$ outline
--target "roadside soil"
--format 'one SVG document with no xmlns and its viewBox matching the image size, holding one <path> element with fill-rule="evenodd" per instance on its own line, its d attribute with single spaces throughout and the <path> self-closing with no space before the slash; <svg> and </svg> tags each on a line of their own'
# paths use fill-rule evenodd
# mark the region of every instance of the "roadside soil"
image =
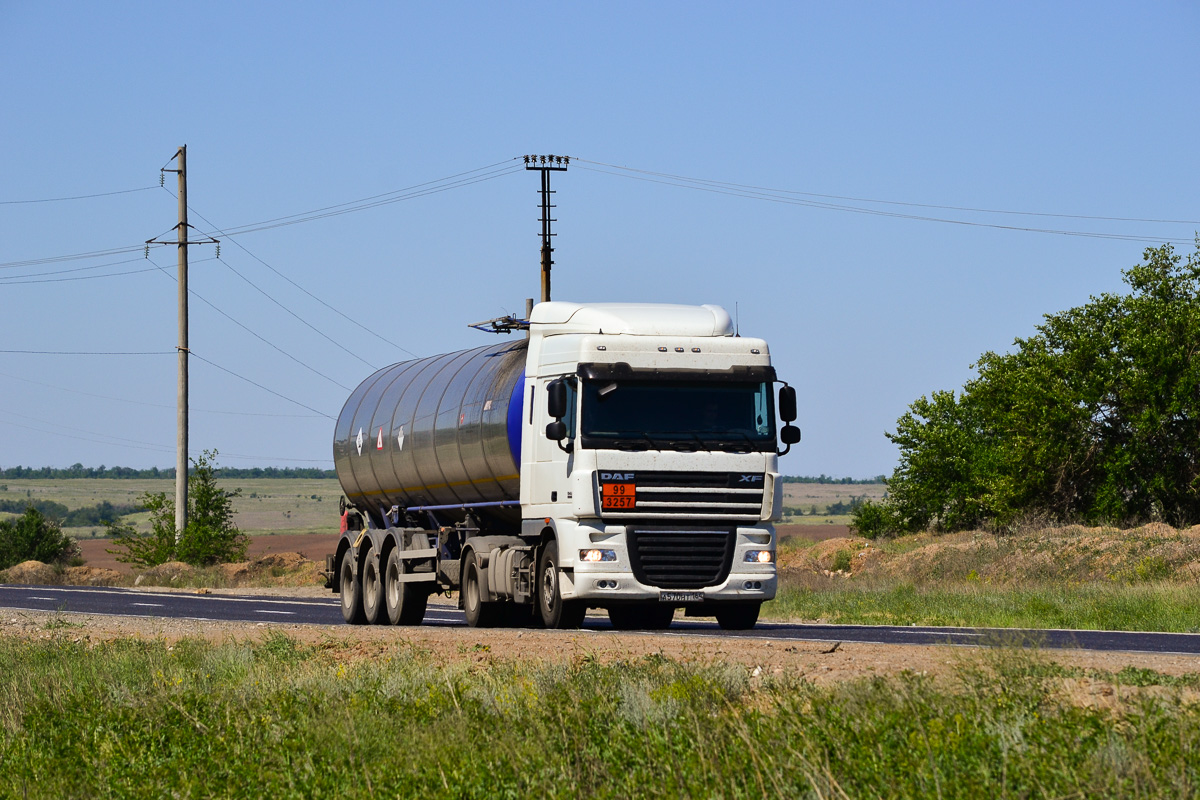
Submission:
<svg viewBox="0 0 1200 800">
<path fill-rule="evenodd" d="M 337 534 L 264 534 L 249 537 L 248 558 L 252 560 L 271 554 L 296 553 L 323 566 L 325 554 L 336 550 Z M 124 575 L 132 575 L 137 571 L 130 565 L 117 561 L 116 556 L 106 551 L 113 546 L 109 539 L 83 539 L 78 541 L 82 556 L 89 567 L 113 570 Z"/>
</svg>

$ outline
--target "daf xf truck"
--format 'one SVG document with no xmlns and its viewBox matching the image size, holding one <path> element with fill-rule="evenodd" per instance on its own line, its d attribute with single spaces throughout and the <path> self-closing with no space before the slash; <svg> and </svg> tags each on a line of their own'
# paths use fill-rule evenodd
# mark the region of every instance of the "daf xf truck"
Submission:
<svg viewBox="0 0 1200 800">
<path fill-rule="evenodd" d="M 606 610 L 615 628 L 666 628 L 680 608 L 686 615 L 713 616 L 723 628 L 746 629 L 756 624 L 761 604 L 777 593 L 775 530 L 783 499 L 777 459 L 799 440 L 794 389 L 776 378 L 766 341 L 736 335 L 730 316 L 722 307 L 645 304 L 580 304 L 556 301 L 537 304 L 528 320 L 510 321 L 529 333 L 502 343 L 394 364 L 371 375 L 350 396 L 336 422 L 334 462 L 343 492 L 339 544 L 326 559 L 327 587 L 339 595 L 347 623 L 420 624 L 430 594 L 456 591 L 469 625 L 539 624 L 549 628 L 579 628 L 589 608 Z"/>
</svg>

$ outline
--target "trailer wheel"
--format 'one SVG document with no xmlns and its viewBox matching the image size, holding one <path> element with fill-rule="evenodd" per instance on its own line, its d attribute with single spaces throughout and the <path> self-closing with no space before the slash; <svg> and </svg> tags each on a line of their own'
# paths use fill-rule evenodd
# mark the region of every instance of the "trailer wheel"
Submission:
<svg viewBox="0 0 1200 800">
<path fill-rule="evenodd" d="M 461 585 L 463 605 L 467 623 L 470 627 L 481 628 L 494 627 L 499 620 L 501 609 L 498 603 L 484 601 L 476 554 L 473 550 L 466 557 Z"/>
<path fill-rule="evenodd" d="M 586 614 L 586 606 L 580 602 L 563 600 L 560 592 L 558 547 L 556 541 L 551 540 L 544 545 L 538 560 L 537 580 L 536 591 L 538 608 L 544 627 L 551 629 L 575 629 L 580 627 Z"/>
<path fill-rule="evenodd" d="M 715 613 L 716 619 L 720 628 L 728 630 L 745 630 L 752 629 L 756 624 L 760 611 L 761 603 L 757 602 L 733 603 L 718 608 Z"/>
<path fill-rule="evenodd" d="M 384 574 L 384 596 L 386 607 L 386 617 L 389 624 L 396 625 L 420 625 L 426 612 L 428 598 L 428 594 L 413 583 L 400 580 L 404 570 L 399 548 L 394 548 L 390 551 Z"/>
<path fill-rule="evenodd" d="M 363 609 L 361 588 L 359 582 L 356 578 L 354 568 L 355 548 L 351 547 L 347 549 L 343 555 L 339 571 L 340 585 L 341 608 L 344 620 L 350 624 L 361 625 L 366 621 Z"/>
<path fill-rule="evenodd" d="M 371 624 L 387 624 L 388 620 L 384 608 L 384 588 L 379 557 L 373 546 L 368 551 L 362 570 L 361 590 L 362 594 L 362 603 L 365 620 Z"/>
<path fill-rule="evenodd" d="M 674 606 L 665 606 L 655 603 L 611 606 L 608 610 L 609 619 L 614 629 L 621 630 L 662 630 L 668 628 L 673 620 L 675 610 Z"/>
</svg>

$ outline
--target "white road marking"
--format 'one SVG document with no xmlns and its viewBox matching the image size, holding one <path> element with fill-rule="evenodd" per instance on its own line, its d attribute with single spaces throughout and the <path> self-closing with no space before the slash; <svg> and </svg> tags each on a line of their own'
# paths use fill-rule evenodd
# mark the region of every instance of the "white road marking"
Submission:
<svg viewBox="0 0 1200 800">
<path fill-rule="evenodd" d="M 131 603 L 132 606 L 149 607 L 163 607 L 164 604 L 152 603 Z"/>
<path fill-rule="evenodd" d="M 52 601 L 58 598 L 45 597 L 41 597 L 31 596 L 27 599 L 33 600 Z"/>
<path fill-rule="evenodd" d="M 270 614 L 285 615 L 294 615 L 296 612 L 274 610 L 256 609 L 256 613 Z"/>
</svg>

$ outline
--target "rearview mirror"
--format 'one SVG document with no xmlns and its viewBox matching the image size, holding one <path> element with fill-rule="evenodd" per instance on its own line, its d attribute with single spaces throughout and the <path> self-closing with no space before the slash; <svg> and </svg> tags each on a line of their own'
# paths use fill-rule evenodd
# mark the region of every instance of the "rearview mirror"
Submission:
<svg viewBox="0 0 1200 800">
<path fill-rule="evenodd" d="M 782 420 L 789 423 L 793 421 L 797 418 L 797 404 L 795 388 L 790 386 L 782 386 L 779 391 L 779 415 Z"/>
<path fill-rule="evenodd" d="M 789 446 L 797 444 L 801 441 L 801 432 L 799 428 L 790 424 L 784 426 L 780 432 L 780 436 L 781 440 L 784 444 Z"/>
<path fill-rule="evenodd" d="M 547 388 L 548 392 L 548 403 L 547 407 L 549 416 L 555 419 L 560 420 L 567 414 L 567 388 L 565 384 L 561 379 L 557 379 L 548 384 Z"/>
</svg>

